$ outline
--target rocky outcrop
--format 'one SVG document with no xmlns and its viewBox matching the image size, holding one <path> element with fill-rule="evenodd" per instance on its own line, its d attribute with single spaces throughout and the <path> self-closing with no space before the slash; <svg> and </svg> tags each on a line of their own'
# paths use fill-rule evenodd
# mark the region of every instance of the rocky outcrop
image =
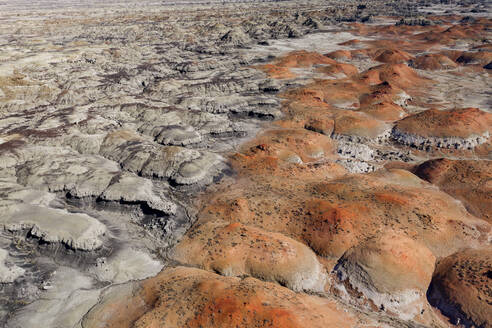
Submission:
<svg viewBox="0 0 492 328">
<path fill-rule="evenodd" d="M 48 5 L 20 0 L 0 3 L 0 108 L 0 230 L 0 326 L 9 327 L 287 327 L 449 327 L 439 309 L 455 323 L 487 325 L 487 290 L 483 267 L 491 231 L 488 202 L 488 160 L 492 151 L 486 70 L 490 21 L 482 15 L 462 19 L 460 15 L 417 16 L 417 1 L 332 2 L 307 1 L 266 2 L 152 3 L 132 0 L 92 5 L 89 12 L 85 1 L 62 1 L 58 10 L 38 8 Z M 452 13 L 463 8 L 458 4 L 445 7 Z M 19 15 L 19 5 L 31 8 Z M 484 9 L 474 4 L 466 11 Z"/>
<path fill-rule="evenodd" d="M 410 66 L 418 69 L 427 70 L 438 70 L 453 69 L 459 66 L 457 63 L 446 56 L 442 54 L 425 54 L 418 57 L 408 62 Z"/>
<path fill-rule="evenodd" d="M 378 308 L 395 314 L 407 320 L 423 314 L 429 308 L 425 296 L 426 291 L 430 283 L 436 260 L 431 251 L 424 246 L 405 236 L 389 232 L 378 237 L 367 240 L 347 250 L 336 265 L 335 270 L 341 282 L 346 282 L 350 288 L 363 295 Z"/>
<path fill-rule="evenodd" d="M 492 260 L 492 252 L 490 248 L 485 249 L 470 249 L 458 252 L 442 260 L 436 268 L 429 293 L 429 299 L 431 303 L 440 309 L 443 313 L 451 318 L 456 325 L 462 325 L 466 327 L 491 327 L 492 299 L 490 287 Z"/>
<path fill-rule="evenodd" d="M 396 49 L 379 49 L 373 54 L 373 58 L 377 61 L 384 63 L 395 64 L 406 62 L 414 58 L 413 57 L 413 56 L 408 53 L 407 52 Z"/>
<path fill-rule="evenodd" d="M 0 249 L 0 283 L 4 284 L 5 283 L 11 283 L 24 274 L 25 270 L 20 267 L 19 267 L 14 264 L 7 264 L 8 256 L 9 255 L 8 251 L 4 250 L 5 249 Z"/>
<path fill-rule="evenodd" d="M 4 214 L 0 222 L 4 229 L 9 231 L 28 230 L 30 235 L 49 243 L 62 243 L 73 249 L 84 250 L 89 251 L 94 250 L 102 246 L 102 242 L 101 238 L 107 230 L 106 226 L 95 219 L 85 214 L 76 214 L 67 212 L 66 210 L 54 209 L 28 204 L 18 204 L 20 205 L 3 206 Z"/>
<path fill-rule="evenodd" d="M 262 282 L 253 278 L 244 278 L 224 277 L 205 271 L 192 268 L 178 267 L 165 270 L 154 278 L 141 282 L 117 286 L 106 292 L 99 303 L 85 317 L 82 323 L 84 327 L 93 328 L 118 325 L 120 327 L 149 327 L 157 325 L 161 327 L 245 327 L 262 327 L 266 325 L 273 327 L 325 327 L 327 322 L 340 327 L 350 327 L 358 322 L 353 315 L 342 310 L 332 301 L 315 296 L 304 294 L 298 294 L 274 284 Z"/>
<path fill-rule="evenodd" d="M 214 176 L 220 172 L 220 156 L 210 153 L 202 153 L 199 151 L 176 146 L 158 146 L 145 140 L 145 139 L 130 131 L 121 130 L 107 135 L 101 146 L 100 154 L 111 160 L 118 162 L 125 170 L 148 177 L 156 177 L 173 181 L 179 184 L 193 184 L 201 182 L 208 183 L 212 180 Z"/>
<path fill-rule="evenodd" d="M 458 63 L 468 65 L 487 65 L 492 59 L 492 53 L 491 51 L 483 50 L 485 51 L 469 52 L 465 52 L 459 56 L 456 60 Z"/>
<path fill-rule="evenodd" d="M 251 40 L 247 34 L 240 28 L 242 27 L 235 27 L 229 31 L 221 37 L 221 41 L 228 45 L 230 45 L 238 47 L 243 47 L 247 45 L 251 42 Z"/>
<path fill-rule="evenodd" d="M 286 237 L 282 234 L 268 233 L 260 229 L 243 225 L 239 223 L 231 223 L 215 221 L 198 225 L 189 231 L 176 248 L 173 258 L 179 262 L 219 273 L 226 276 L 252 276 L 265 281 L 272 281 L 277 282 L 295 291 L 323 292 L 327 276 L 313 251 L 303 244 Z"/>
<path fill-rule="evenodd" d="M 410 116 L 398 122 L 392 132 L 392 136 L 397 142 L 422 149 L 426 149 L 430 147 L 464 149 L 471 149 L 488 141 L 490 136 L 490 126 L 492 126 L 492 115 L 477 108 L 466 108 L 462 109 L 454 109 L 446 111 L 432 109 Z"/>
<path fill-rule="evenodd" d="M 488 161 L 470 160 L 454 160 L 442 158 L 428 161 L 421 164 L 415 169 L 415 174 L 424 179 L 438 186 L 442 190 L 463 202 L 468 211 L 479 217 L 491 222 L 492 218 L 492 196 L 490 182 L 489 182 L 492 177 L 492 162 Z"/>
</svg>

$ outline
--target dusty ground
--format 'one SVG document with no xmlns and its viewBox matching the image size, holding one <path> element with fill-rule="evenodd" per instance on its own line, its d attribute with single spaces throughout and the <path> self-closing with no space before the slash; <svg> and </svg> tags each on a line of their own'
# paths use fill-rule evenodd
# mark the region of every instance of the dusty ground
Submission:
<svg viewBox="0 0 492 328">
<path fill-rule="evenodd" d="M 231 2 L 128 2 L 37 1 L 34 5 L 13 0 L 0 2 L 0 298 L 0 324 L 10 327 L 445 327 L 452 325 L 492 327 L 490 279 L 492 120 L 490 67 L 492 62 L 490 5 L 480 1 L 438 2 L 343 1 Z"/>
</svg>

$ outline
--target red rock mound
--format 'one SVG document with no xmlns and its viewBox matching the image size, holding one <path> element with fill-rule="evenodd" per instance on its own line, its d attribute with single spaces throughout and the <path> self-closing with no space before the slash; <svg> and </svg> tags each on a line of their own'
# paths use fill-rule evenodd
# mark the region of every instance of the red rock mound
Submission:
<svg viewBox="0 0 492 328">
<path fill-rule="evenodd" d="M 329 79 L 325 80 L 319 80 L 304 87 L 299 89 L 294 89 L 287 92 L 284 96 L 290 99 L 298 100 L 308 104 L 312 103 L 315 101 L 322 103 L 338 106 L 359 106 L 359 98 L 362 93 L 369 93 L 370 91 L 369 87 L 359 81 L 355 81 L 346 79 L 336 80 Z"/>
<path fill-rule="evenodd" d="M 469 138 L 479 137 L 489 133 L 492 129 L 492 114 L 480 110 L 476 108 L 465 108 L 461 109 L 443 110 L 430 109 L 408 117 L 396 123 L 396 129 L 404 133 L 426 137 L 437 137 L 444 138 L 448 137 Z"/>
<path fill-rule="evenodd" d="M 407 115 L 406 111 L 400 106 L 392 102 L 386 102 L 382 102 L 368 106 L 361 110 L 363 112 L 377 119 L 382 121 L 391 122 L 396 121 L 401 119 Z"/>
<path fill-rule="evenodd" d="M 378 49 L 374 55 L 374 60 L 384 63 L 392 64 L 396 64 L 405 62 L 414 58 L 413 56 L 406 52 L 401 50 L 395 49 Z"/>
<path fill-rule="evenodd" d="M 336 60 L 348 60 L 352 58 L 352 55 L 350 51 L 346 50 L 336 50 L 338 51 L 331 52 L 325 55 L 327 57 Z"/>
<path fill-rule="evenodd" d="M 276 284 L 262 282 L 253 278 L 244 279 L 220 276 L 209 272 L 192 268 L 178 267 L 165 270 L 155 277 L 130 285 L 118 286 L 112 290 L 89 313 L 84 320 L 83 326 L 89 328 L 115 327 L 122 328 L 148 328 L 152 327 L 169 328 L 179 327 L 198 328 L 227 328 L 231 327 L 244 328 L 266 327 L 279 328 L 302 328 L 306 327 L 325 328 L 327 323 L 337 327 L 353 327 L 359 325 L 356 319 L 344 310 L 340 310 L 334 302 L 320 297 L 298 294 Z"/>
<path fill-rule="evenodd" d="M 463 202 L 468 210 L 477 217 L 480 217 L 492 223 L 492 161 L 464 160 L 436 159 L 425 162 L 418 166 L 415 171 L 418 176 L 438 186 L 444 191 Z"/>
<path fill-rule="evenodd" d="M 443 70 L 450 69 L 458 67 L 456 63 L 448 57 L 442 54 L 426 54 L 417 57 L 409 63 L 410 66 L 416 68 L 424 70 Z"/>
<path fill-rule="evenodd" d="M 337 76 L 343 73 L 346 77 L 350 77 L 355 75 L 359 73 L 357 69 L 354 65 L 341 63 L 337 63 L 337 64 L 319 67 L 316 71 L 322 73 L 326 74 L 330 76 Z"/>
<path fill-rule="evenodd" d="M 222 221 L 215 221 L 197 225 L 191 229 L 175 249 L 173 258 L 181 263 L 220 273 L 226 276 L 240 276 L 249 275 L 265 281 L 278 282 L 295 291 L 307 290 L 312 291 L 323 291 L 325 282 L 325 274 L 313 251 L 306 246 L 283 235 L 264 231 L 260 229 L 243 225 L 239 223 L 229 223 Z M 238 211 L 241 206 L 241 199 L 237 203 Z"/>
<path fill-rule="evenodd" d="M 485 65 L 492 61 L 492 52 L 490 51 L 479 51 L 475 52 L 464 52 L 455 60 L 459 63 L 469 65 Z"/>
<path fill-rule="evenodd" d="M 404 231 L 431 249 L 436 256 L 441 256 L 448 253 L 452 249 L 457 249 L 458 244 L 465 245 L 468 238 L 460 232 L 459 223 L 455 220 L 458 216 L 466 226 L 476 226 L 477 232 L 483 229 L 488 231 L 490 227 L 485 221 L 479 220 L 468 214 L 464 208 L 447 195 L 423 184 L 421 180 L 405 171 L 399 170 L 391 170 L 386 172 L 380 171 L 362 176 L 358 175 L 349 176 L 317 184 L 312 186 L 312 193 L 328 205 L 325 210 L 312 212 L 311 207 L 306 208 L 313 226 L 313 230 L 309 229 L 304 238 L 313 249 L 324 255 L 334 255 L 344 247 L 343 241 L 350 235 L 355 240 L 376 234 L 381 227 L 390 227 L 396 231 Z M 324 220 L 326 215 L 331 218 L 336 212 L 334 224 Z M 440 204 L 447 204 L 446 210 L 442 210 Z M 323 238 L 319 238 L 320 234 L 324 234 Z"/>
<path fill-rule="evenodd" d="M 360 301 L 360 294 L 364 296 L 365 301 L 373 305 L 374 309 L 382 309 L 388 312 L 400 314 L 402 318 L 423 321 L 432 321 L 432 315 L 425 296 L 428 287 L 431 281 L 435 265 L 435 257 L 429 249 L 405 235 L 388 231 L 380 236 L 366 240 L 348 250 L 339 261 L 335 269 L 341 282 L 347 287 L 350 294 Z"/>
<path fill-rule="evenodd" d="M 303 68 L 310 67 L 314 65 L 334 65 L 338 63 L 334 60 L 315 52 L 302 51 L 295 51 L 277 59 L 271 63 L 264 65 L 256 67 L 267 73 L 270 77 L 280 79 L 294 78 L 296 75 L 290 71 L 290 68 Z"/>
<path fill-rule="evenodd" d="M 481 40 L 486 32 L 487 26 L 488 24 L 490 28 L 490 20 L 485 22 L 476 22 L 473 24 L 464 24 L 466 25 L 457 24 L 453 25 L 444 31 L 443 30 L 442 35 L 446 38 L 455 39 L 453 40 L 462 39 Z"/>
<path fill-rule="evenodd" d="M 366 83 L 371 84 L 369 85 L 380 84 L 386 81 L 392 85 L 405 90 L 405 89 L 424 85 L 428 80 L 418 76 L 416 72 L 405 64 L 384 64 L 372 68 L 361 74 L 360 79 Z"/>
<path fill-rule="evenodd" d="M 317 160 L 321 156 L 326 157 L 334 153 L 334 148 L 333 141 L 327 136 L 304 129 L 272 129 L 261 134 L 252 145 L 251 151 L 267 156 L 272 157 L 291 163 L 312 162 Z M 261 144 L 260 148 L 255 147 Z"/>
<path fill-rule="evenodd" d="M 457 25 L 452 25 L 448 28 L 437 25 L 433 26 L 427 31 L 412 36 L 413 41 L 414 40 L 430 42 L 443 45 L 450 45 L 454 44 L 459 40 L 481 40 L 486 37 L 487 31 L 486 32 L 487 27 L 483 24 L 478 22 L 475 24 L 467 25 L 455 24 Z"/>
<path fill-rule="evenodd" d="M 407 290 L 417 290 L 424 294 L 431 281 L 436 259 L 432 253 L 425 247 L 406 236 L 388 232 L 378 237 L 369 239 L 349 249 L 342 257 L 337 265 L 351 281 L 361 289 L 371 290 L 380 293 L 386 293 L 390 294 L 395 292 Z"/>
<path fill-rule="evenodd" d="M 366 237 L 375 236 L 385 227 L 404 232 L 427 247 L 437 256 L 447 255 L 463 246 L 477 243 L 490 228 L 487 223 L 470 215 L 460 203 L 407 171 L 399 170 L 386 171 L 362 175 L 350 175 L 333 180 L 333 176 L 323 175 L 297 178 L 293 175 L 282 177 L 273 177 L 267 174 L 253 175 L 253 168 L 251 168 L 246 179 L 240 179 L 236 184 L 224 186 L 219 195 L 207 199 L 205 207 L 200 211 L 200 220 L 207 221 L 221 219 L 230 222 L 237 222 L 271 231 L 279 232 L 308 245 L 319 255 L 337 259 L 348 249 Z M 234 211 L 239 200 L 244 208 L 241 215 Z"/>
<path fill-rule="evenodd" d="M 316 52 L 312 52 L 301 50 L 292 52 L 287 55 L 280 58 L 276 61 L 277 65 L 285 67 L 309 67 L 318 64 L 324 64 L 328 65 L 337 63 L 333 60 Z"/>
<path fill-rule="evenodd" d="M 370 87 L 370 93 L 362 94 L 359 99 L 360 104 L 361 108 L 370 106 L 385 102 L 398 104 L 402 106 L 407 105 L 407 103 L 411 98 L 406 92 L 399 88 L 391 84 L 387 80 L 381 83 Z"/>
<path fill-rule="evenodd" d="M 333 132 L 338 135 L 355 136 L 373 140 L 383 135 L 388 130 L 388 126 L 382 121 L 376 119 L 362 112 L 352 111 L 340 111 L 335 114 L 334 123 L 334 128 Z"/>
<path fill-rule="evenodd" d="M 432 283 L 429 295 L 430 302 L 437 307 L 446 315 L 450 317 L 455 324 L 462 324 L 468 327 L 472 326 L 490 328 L 492 326 L 492 250 L 490 247 L 486 249 L 469 249 L 452 255 L 442 260 L 437 266 Z"/>
<path fill-rule="evenodd" d="M 334 80 L 330 79 L 322 80 L 318 80 L 304 87 L 286 92 L 283 96 L 289 99 L 303 102 L 307 104 L 330 104 L 335 106 L 344 108 L 349 107 L 356 108 L 360 106 L 368 106 L 383 102 L 394 102 L 398 104 L 402 104 L 411 97 L 405 93 L 410 92 L 428 82 L 428 80 L 418 76 L 416 72 L 405 64 L 384 64 L 372 68 L 360 74 L 355 75 L 351 75 L 349 79 L 340 79 Z"/>
</svg>

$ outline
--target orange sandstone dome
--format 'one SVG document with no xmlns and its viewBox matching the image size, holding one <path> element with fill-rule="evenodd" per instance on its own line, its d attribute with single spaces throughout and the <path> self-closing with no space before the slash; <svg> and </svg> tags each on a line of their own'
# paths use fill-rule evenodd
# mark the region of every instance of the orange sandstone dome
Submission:
<svg viewBox="0 0 492 328">
<path fill-rule="evenodd" d="M 454 68 L 459 67 L 456 63 L 448 57 L 442 54 L 426 54 L 417 57 L 410 62 L 410 66 L 420 69 L 425 70 L 442 70 Z"/>
<path fill-rule="evenodd" d="M 473 245 L 483 238 L 491 228 L 488 223 L 469 214 L 461 204 L 445 193 L 407 171 L 401 170 L 380 171 L 363 175 L 348 175 L 335 179 L 320 175 L 295 177 L 295 173 L 284 177 L 274 177 L 259 170 L 256 176 L 252 167 L 247 178 L 239 180 L 236 184 L 224 186 L 219 196 L 214 196 L 207 200 L 207 204 L 200 212 L 199 217 L 202 222 L 220 219 L 231 223 L 238 222 L 244 225 L 253 226 L 272 232 L 279 232 L 308 245 L 319 255 L 329 258 L 338 258 L 347 250 L 365 238 L 379 235 L 382 228 L 390 228 L 397 232 L 405 233 L 429 248 L 436 257 L 448 255 L 466 245 Z"/>
<path fill-rule="evenodd" d="M 335 115 L 334 126 L 334 133 L 338 135 L 353 136 L 364 138 L 373 139 L 383 135 L 388 130 L 388 126 L 383 122 L 372 117 L 362 112 L 352 111 L 340 111 Z"/>
<path fill-rule="evenodd" d="M 438 186 L 442 190 L 463 202 L 469 212 L 492 223 L 492 162 L 485 160 L 453 160 L 444 158 L 427 161 L 418 166 L 415 173 L 420 177 Z"/>
<path fill-rule="evenodd" d="M 378 309 L 397 314 L 404 318 L 425 322 L 432 321 L 433 314 L 425 296 L 433 274 L 436 259 L 430 250 L 420 243 L 403 234 L 389 230 L 384 232 L 379 236 L 370 238 L 351 248 L 343 255 L 335 268 L 338 278 L 344 285 L 356 301 L 361 301 L 361 296 L 365 297 L 365 302 L 372 304 Z"/>
<path fill-rule="evenodd" d="M 310 67 L 314 65 L 335 65 L 338 63 L 332 59 L 315 52 L 310 52 L 302 50 L 298 51 L 294 51 L 286 55 L 275 60 L 271 63 L 259 66 L 257 67 L 267 73 L 270 77 L 280 79 L 287 79 L 294 78 L 296 75 L 289 68 L 303 68 Z"/>
<path fill-rule="evenodd" d="M 352 59 L 352 55 L 350 51 L 348 50 L 336 50 L 338 51 L 334 51 L 327 54 L 324 56 L 337 60 L 347 60 Z"/>
<path fill-rule="evenodd" d="M 337 63 L 335 64 L 318 67 L 316 71 L 322 73 L 326 74 L 330 76 L 336 76 L 341 74 L 342 72 L 345 76 L 350 77 L 355 75 L 359 72 L 358 71 L 356 67 L 350 64 L 341 63 Z"/>
<path fill-rule="evenodd" d="M 107 327 L 130 328 L 156 327 L 165 328 L 185 327 L 194 328 L 258 328 L 262 327 L 281 328 L 325 328 L 327 323 L 334 327 L 347 328 L 359 325 L 358 320 L 343 309 L 339 309 L 335 302 L 328 299 L 295 292 L 273 283 L 263 282 L 253 278 L 244 278 L 226 277 L 195 268 L 177 267 L 164 270 L 155 277 L 128 285 L 117 286 L 109 291 L 84 319 L 83 326 L 89 328 L 102 328 Z"/>
<path fill-rule="evenodd" d="M 379 120 L 392 122 L 401 119 L 407 115 L 406 111 L 400 106 L 392 102 L 382 102 L 363 108 L 361 111 Z"/>
<path fill-rule="evenodd" d="M 337 63 L 333 60 L 316 52 L 312 52 L 301 50 L 292 52 L 276 61 L 277 65 L 285 67 L 307 67 L 312 66 L 318 64 L 335 64 Z"/>
<path fill-rule="evenodd" d="M 492 61 L 492 51 L 478 51 L 474 52 L 465 52 L 459 57 L 455 60 L 459 63 L 466 64 L 472 64 L 485 65 Z"/>
<path fill-rule="evenodd" d="M 375 52 L 373 56 L 374 60 L 385 63 L 396 64 L 405 62 L 415 57 L 406 52 L 401 50 L 395 49 L 380 49 Z"/>
<path fill-rule="evenodd" d="M 428 80 L 418 76 L 416 72 L 405 64 L 383 64 L 371 68 L 360 75 L 360 80 L 370 85 L 379 84 L 386 82 L 390 83 L 390 84 L 402 89 L 410 88 L 420 86 Z"/>
<path fill-rule="evenodd" d="M 339 262 L 338 266 L 344 269 L 349 279 L 352 278 L 354 284 L 363 284 L 365 288 L 382 293 L 391 293 L 404 290 L 416 290 L 425 293 L 431 281 L 436 259 L 430 250 L 421 244 L 408 237 L 403 234 L 387 231 L 380 236 L 371 238 L 349 249 L 342 257 Z M 368 279 L 360 280 L 362 274 Z"/>
<path fill-rule="evenodd" d="M 440 138 L 450 137 L 469 138 L 482 136 L 486 134 L 488 135 L 492 129 L 492 114 L 483 111 L 477 108 L 465 108 L 461 109 L 443 110 L 430 109 L 411 116 L 407 117 L 396 123 L 396 130 L 409 134 L 427 137 L 442 137 Z"/>
<path fill-rule="evenodd" d="M 277 282 L 295 291 L 309 290 L 318 292 L 323 291 L 325 282 L 325 274 L 313 251 L 305 245 L 278 233 L 268 232 L 257 228 L 244 225 L 240 223 L 230 223 L 220 220 L 216 220 L 197 225 L 188 232 L 182 241 L 178 244 L 173 257 L 178 262 L 216 272 L 226 276 L 240 276 L 249 275 L 263 280 Z"/>
<path fill-rule="evenodd" d="M 470 249 L 456 253 L 444 259 L 438 264 L 433 279 L 429 295 L 430 302 L 453 320 L 453 323 L 468 326 L 483 327 L 488 328 L 492 327 L 492 250 L 490 247 L 485 249 Z"/>
</svg>

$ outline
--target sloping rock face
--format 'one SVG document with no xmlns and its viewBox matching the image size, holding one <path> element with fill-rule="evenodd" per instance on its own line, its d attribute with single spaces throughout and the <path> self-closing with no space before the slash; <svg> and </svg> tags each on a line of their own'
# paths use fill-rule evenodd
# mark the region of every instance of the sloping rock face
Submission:
<svg viewBox="0 0 492 328">
<path fill-rule="evenodd" d="M 185 263 L 219 273 L 226 276 L 240 276 L 249 275 L 267 281 L 276 281 L 295 291 L 323 291 L 326 280 L 326 275 L 314 252 L 303 244 L 279 234 L 268 233 L 263 230 L 236 223 L 219 222 L 215 221 L 195 226 L 176 247 L 174 258 L 177 262 Z"/>
<path fill-rule="evenodd" d="M 438 186 L 444 191 L 463 202 L 469 212 L 488 221 L 490 224 L 492 217 L 492 187 L 490 184 L 492 177 L 492 162 L 488 161 L 466 160 L 453 160 L 443 159 L 430 160 L 421 164 L 416 168 L 415 173 L 420 177 Z"/>
<path fill-rule="evenodd" d="M 7 265 L 8 252 L 4 249 L 0 250 L 0 282 L 3 283 L 11 283 L 15 281 L 16 279 L 24 274 L 25 270 L 19 267 L 14 264 Z"/>
<path fill-rule="evenodd" d="M 490 183 L 491 138 L 490 75 L 485 68 L 491 28 L 490 18 L 483 13 L 465 19 L 459 11 L 484 11 L 484 4 L 467 2 L 444 7 L 457 15 L 437 15 L 443 7 L 426 3 L 417 16 L 417 1 L 321 2 L 166 4 L 128 2 L 97 4 L 88 13 L 85 3 L 64 2 L 58 11 L 42 10 L 21 17 L 10 0 L 0 6 L 0 43 L 9 45 L 0 56 L 0 259 L 0 325 L 10 328 L 42 327 L 410 327 L 491 326 L 489 317 Z"/>
<path fill-rule="evenodd" d="M 490 282 L 492 274 L 491 272 L 492 262 L 492 250 L 489 248 L 485 249 L 469 249 L 454 254 L 442 260 L 437 266 L 429 293 L 429 298 L 432 304 L 440 308 L 442 312 L 450 316 L 455 324 L 459 324 L 467 326 L 486 327 L 491 327 L 492 300 Z"/>
<path fill-rule="evenodd" d="M 412 318 L 419 313 L 430 309 L 426 301 L 425 294 L 431 280 L 436 258 L 429 249 L 404 235 L 395 234 L 391 231 L 379 237 L 370 239 L 348 250 L 340 259 L 335 269 L 341 281 L 345 281 L 349 289 L 362 294 L 370 300 L 374 306 L 396 313 L 404 317 Z"/>
<path fill-rule="evenodd" d="M 409 65 L 416 68 L 424 70 L 439 70 L 450 69 L 458 67 L 457 63 L 448 57 L 442 54 L 427 54 L 418 57 L 410 61 Z"/>
<path fill-rule="evenodd" d="M 334 302 L 320 297 L 303 294 L 298 294 L 274 284 L 262 282 L 253 278 L 240 279 L 220 276 L 200 269 L 177 267 L 162 271 L 158 276 L 141 283 L 135 283 L 125 286 L 117 286 L 105 294 L 102 300 L 82 322 L 84 327 L 193 327 L 281 327 L 325 327 L 327 321 L 338 327 L 351 327 L 357 324 L 357 319 L 338 307 Z M 129 307 L 130 311 L 124 310 Z"/>
<path fill-rule="evenodd" d="M 407 52 L 396 49 L 381 49 L 377 51 L 376 51 L 373 56 L 375 57 L 374 59 L 380 62 L 387 63 L 392 63 L 394 64 L 399 63 L 406 62 L 413 58 L 413 56 L 408 53 Z"/>
<path fill-rule="evenodd" d="M 398 122 L 392 132 L 393 136 L 398 142 L 420 148 L 431 146 L 442 148 L 448 148 L 453 147 L 456 149 L 465 148 L 470 149 L 475 147 L 488 141 L 490 137 L 492 122 L 492 115 L 477 108 L 465 108 L 463 109 L 455 109 L 448 111 L 442 111 L 435 109 L 431 109 L 406 118 Z"/>
</svg>

